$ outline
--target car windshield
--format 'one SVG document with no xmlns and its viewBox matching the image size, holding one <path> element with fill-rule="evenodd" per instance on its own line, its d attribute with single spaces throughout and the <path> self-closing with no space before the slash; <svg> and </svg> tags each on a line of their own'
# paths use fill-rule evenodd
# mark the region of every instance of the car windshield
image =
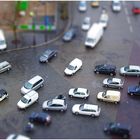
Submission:
<svg viewBox="0 0 140 140">
<path fill-rule="evenodd" d="M 43 56 L 48 57 L 50 55 L 51 51 L 52 50 L 47 50 L 49 51 L 45 51 L 43 55 Z"/>
<path fill-rule="evenodd" d="M 88 37 L 87 42 L 92 43 L 94 43 L 95 40 L 90 38 L 89 39 Z"/>
<path fill-rule="evenodd" d="M 140 91 L 140 86 L 136 86 L 135 89 L 136 91 Z"/>
<path fill-rule="evenodd" d="M 75 94 L 77 92 L 77 88 L 75 88 L 74 91 Z"/>
<path fill-rule="evenodd" d="M 81 110 L 85 109 L 84 108 L 84 104 L 81 104 L 79 108 Z"/>
<path fill-rule="evenodd" d="M 110 83 L 112 83 L 112 78 L 108 78 L 107 82 Z"/>
<path fill-rule="evenodd" d="M 27 102 L 28 104 L 28 100 L 24 97 L 23 98 L 22 96 L 21 101 L 26 104 Z"/>
<path fill-rule="evenodd" d="M 83 22 L 83 24 L 89 24 L 90 21 L 89 18 L 85 18 Z"/>
<path fill-rule="evenodd" d="M 0 45 L 6 44 L 5 43 L 5 41 L 4 40 L 0 40 Z"/>
<path fill-rule="evenodd" d="M 105 90 L 102 94 L 102 97 L 105 97 L 106 96 L 106 92 Z"/>
<path fill-rule="evenodd" d="M 72 31 L 69 31 L 65 33 L 66 38 L 67 37 L 71 37 L 72 35 Z"/>
<path fill-rule="evenodd" d="M 52 104 L 52 100 L 49 100 L 47 103 L 48 106 L 51 106 Z"/>
<path fill-rule="evenodd" d="M 116 6 L 120 6 L 120 2 L 114 2 L 113 5 Z"/>
<path fill-rule="evenodd" d="M 129 70 L 129 66 L 127 66 L 123 68 L 125 69 L 123 70 L 128 71 Z"/>
<path fill-rule="evenodd" d="M 70 70 L 75 70 L 75 67 L 71 65 L 68 65 L 67 69 L 68 68 Z"/>
<path fill-rule="evenodd" d="M 24 86 L 26 89 L 32 89 L 32 85 L 33 86 L 31 83 L 27 82 L 26 82 Z"/>
</svg>

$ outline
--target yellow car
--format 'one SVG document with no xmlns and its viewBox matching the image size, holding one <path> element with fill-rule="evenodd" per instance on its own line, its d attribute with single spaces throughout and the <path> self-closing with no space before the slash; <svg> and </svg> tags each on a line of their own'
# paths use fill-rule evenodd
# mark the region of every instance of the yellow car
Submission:
<svg viewBox="0 0 140 140">
<path fill-rule="evenodd" d="M 94 7 L 99 7 L 99 0 L 92 0 L 91 2 L 91 6 Z"/>
</svg>

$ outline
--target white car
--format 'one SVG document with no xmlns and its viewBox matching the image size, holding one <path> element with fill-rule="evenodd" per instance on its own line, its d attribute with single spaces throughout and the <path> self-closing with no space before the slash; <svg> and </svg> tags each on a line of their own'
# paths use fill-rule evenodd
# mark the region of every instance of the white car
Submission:
<svg viewBox="0 0 140 140">
<path fill-rule="evenodd" d="M 112 10 L 115 12 L 120 12 L 121 10 L 121 1 L 119 0 L 113 0 L 112 3 Z"/>
<path fill-rule="evenodd" d="M 69 65 L 68 64 L 68 68 L 67 66 L 66 69 L 64 71 L 65 74 L 68 75 L 72 75 L 77 72 L 77 71 L 81 69 L 82 65 L 82 61 L 80 59 L 76 58 L 72 61 L 71 61 Z"/>
<path fill-rule="evenodd" d="M 7 47 L 6 40 L 5 42 L 5 37 L 3 32 L 4 31 L 0 29 L 0 50 L 5 50 Z"/>
<path fill-rule="evenodd" d="M 78 8 L 80 12 L 85 12 L 87 9 L 87 5 L 86 1 L 80 1 L 79 3 L 79 7 Z"/>
<path fill-rule="evenodd" d="M 72 108 L 72 112 L 77 115 L 79 114 L 83 115 L 87 115 L 95 117 L 93 116 L 99 116 L 101 111 L 101 109 L 98 105 L 88 104 L 75 104 Z"/>
<path fill-rule="evenodd" d="M 119 102 L 120 102 L 120 95 L 121 97 L 120 91 L 110 90 L 106 90 L 108 91 L 99 92 L 97 95 L 97 99 L 101 101 L 110 102 L 112 102 L 116 104 Z"/>
<path fill-rule="evenodd" d="M 69 90 L 69 96 L 72 97 L 84 98 L 84 99 L 88 98 L 89 94 L 89 93 L 88 89 L 82 88 L 73 88 Z"/>
<path fill-rule="evenodd" d="M 90 28 L 91 24 L 91 20 L 90 17 L 85 17 L 83 23 L 82 24 L 82 28 L 81 26 L 82 30 L 86 31 Z"/>
<path fill-rule="evenodd" d="M 66 101 L 65 99 L 51 99 L 53 100 L 48 100 L 43 102 L 42 106 L 43 110 L 52 110 L 65 111 L 67 110 L 67 106 Z"/>
<path fill-rule="evenodd" d="M 107 28 L 108 23 L 109 19 L 108 13 L 104 10 L 103 10 L 102 14 L 101 14 L 99 22 L 103 27 L 104 29 Z"/>
<path fill-rule="evenodd" d="M 38 101 L 39 96 L 37 92 L 33 90 L 29 92 L 22 97 L 20 101 L 19 99 L 19 102 L 17 104 L 18 108 L 23 109 L 24 109 L 28 107 L 34 103 Z"/>
<path fill-rule="evenodd" d="M 124 75 L 136 76 L 140 76 L 140 66 L 133 65 L 130 65 L 122 67 L 120 69 L 120 74 L 126 76 Z"/>
<path fill-rule="evenodd" d="M 118 89 L 123 88 L 124 81 L 118 78 L 114 78 L 110 77 L 112 78 L 107 78 L 103 80 L 103 86 L 107 87 L 116 88 L 120 88 Z"/>
<path fill-rule="evenodd" d="M 5 139 L 8 140 L 30 140 L 30 138 L 26 136 L 19 134 L 11 134 Z"/>
<path fill-rule="evenodd" d="M 34 77 L 24 84 L 24 85 L 21 89 L 21 93 L 24 94 L 25 94 L 31 91 L 32 90 L 36 90 L 41 87 L 43 86 L 44 80 L 41 76 L 38 75 Z"/>
</svg>

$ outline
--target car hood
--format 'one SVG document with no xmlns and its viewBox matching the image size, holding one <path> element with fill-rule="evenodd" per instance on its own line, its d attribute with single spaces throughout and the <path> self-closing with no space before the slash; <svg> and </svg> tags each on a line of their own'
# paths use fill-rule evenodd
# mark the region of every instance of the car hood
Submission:
<svg viewBox="0 0 140 140">
<path fill-rule="evenodd" d="M 69 95 L 73 95 L 74 89 L 75 88 L 73 88 L 69 90 Z"/>
<path fill-rule="evenodd" d="M 107 80 L 109 79 L 107 78 L 103 80 L 103 84 L 108 84 Z"/>
<path fill-rule="evenodd" d="M 23 86 L 21 89 L 21 93 L 24 94 L 26 94 L 31 91 L 31 89 L 27 89 Z"/>
<path fill-rule="evenodd" d="M 79 108 L 80 104 L 77 104 L 73 106 L 72 109 L 73 112 L 79 111 Z"/>
<path fill-rule="evenodd" d="M 124 67 L 121 67 L 120 69 L 120 73 L 125 73 L 126 71 L 125 72 Z"/>
<path fill-rule="evenodd" d="M 42 105 L 42 107 L 44 110 L 47 106 L 47 102 L 49 101 L 44 101 Z"/>
<path fill-rule="evenodd" d="M 26 108 L 26 107 L 29 105 L 24 103 L 20 100 L 17 104 L 18 107 L 22 109 Z"/>
<path fill-rule="evenodd" d="M 64 74 L 71 75 L 73 74 L 73 71 L 67 68 L 66 68 L 64 72 L 66 73 Z"/>
<path fill-rule="evenodd" d="M 102 96 L 103 92 L 99 92 L 97 95 L 97 99 L 102 99 L 103 97 Z"/>
</svg>

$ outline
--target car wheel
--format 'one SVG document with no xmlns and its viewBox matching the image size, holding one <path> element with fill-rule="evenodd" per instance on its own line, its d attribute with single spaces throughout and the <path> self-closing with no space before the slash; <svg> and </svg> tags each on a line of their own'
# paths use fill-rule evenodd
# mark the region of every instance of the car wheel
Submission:
<svg viewBox="0 0 140 140">
<path fill-rule="evenodd" d="M 115 74 L 111 73 L 110 72 L 110 76 L 113 76 Z"/>
<path fill-rule="evenodd" d="M 74 113 L 77 115 L 80 113 L 76 112 Z"/>
<path fill-rule="evenodd" d="M 64 112 L 63 108 L 62 110 L 61 108 L 61 112 Z"/>
<path fill-rule="evenodd" d="M 84 99 L 87 99 L 87 97 L 84 97 Z"/>
<path fill-rule="evenodd" d="M 108 85 L 105 85 L 105 87 L 108 87 Z"/>
<path fill-rule="evenodd" d="M 43 87 L 43 85 L 42 83 L 40 87 Z"/>
<path fill-rule="evenodd" d="M 119 102 L 114 102 L 116 104 Z"/>
<path fill-rule="evenodd" d="M 126 133 L 125 135 L 124 133 L 123 138 L 128 138 L 129 137 Z"/>
<path fill-rule="evenodd" d="M 35 101 L 38 102 L 40 100 L 38 99 Z"/>
<path fill-rule="evenodd" d="M 58 54 L 53 55 L 56 57 L 57 55 Z"/>
<path fill-rule="evenodd" d="M 46 60 L 46 63 L 48 63 L 48 60 Z"/>
<path fill-rule="evenodd" d="M 70 97 L 72 98 L 74 96 L 71 95 Z"/>
<path fill-rule="evenodd" d="M 94 73 L 99 74 L 99 72 L 97 71 Z"/>
<path fill-rule="evenodd" d="M 11 68 L 6 69 L 9 71 L 10 69 Z"/>
<path fill-rule="evenodd" d="M 134 93 L 130 93 L 131 97 L 133 94 Z"/>
<path fill-rule="evenodd" d="M 93 114 L 90 115 L 93 117 L 95 117 L 95 115 Z"/>
</svg>

